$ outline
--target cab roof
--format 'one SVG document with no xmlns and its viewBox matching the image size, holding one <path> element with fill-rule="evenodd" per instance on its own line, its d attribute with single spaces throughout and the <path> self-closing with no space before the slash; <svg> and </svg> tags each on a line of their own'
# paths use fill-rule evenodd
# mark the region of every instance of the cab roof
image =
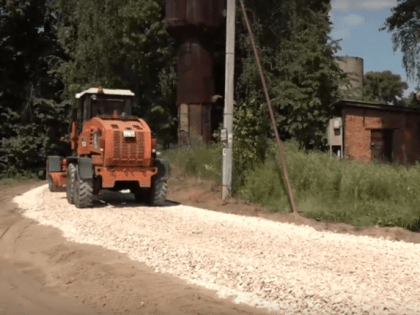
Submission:
<svg viewBox="0 0 420 315">
<path fill-rule="evenodd" d="M 99 93 L 98 92 L 98 88 L 91 88 L 89 89 L 84 91 L 80 93 L 76 94 L 76 99 L 78 99 L 82 97 L 83 95 L 88 94 L 100 94 L 109 95 L 128 96 L 134 96 L 135 94 L 129 90 L 109 89 L 102 88 L 103 92 Z"/>
</svg>

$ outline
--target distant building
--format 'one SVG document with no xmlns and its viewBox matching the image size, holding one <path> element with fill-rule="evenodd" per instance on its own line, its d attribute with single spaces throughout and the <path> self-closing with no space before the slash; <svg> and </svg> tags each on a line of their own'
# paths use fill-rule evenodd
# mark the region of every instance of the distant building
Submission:
<svg viewBox="0 0 420 315">
<path fill-rule="evenodd" d="M 335 60 L 343 71 L 343 72 L 347 74 L 350 80 L 351 85 L 351 89 L 357 89 L 353 92 L 354 96 L 361 96 L 361 89 L 363 85 L 364 72 L 363 63 L 363 59 L 359 57 L 343 56 L 336 56 Z M 344 85 L 339 88 L 343 90 L 348 90 L 346 86 Z"/>
<path fill-rule="evenodd" d="M 420 159 L 420 111 L 406 107 L 392 106 L 369 102 L 350 100 L 340 100 L 332 105 L 336 112 L 336 117 L 331 119 L 328 129 L 328 138 L 331 154 L 356 160 L 390 162 L 395 161 L 405 164 L 411 164 Z"/>
</svg>

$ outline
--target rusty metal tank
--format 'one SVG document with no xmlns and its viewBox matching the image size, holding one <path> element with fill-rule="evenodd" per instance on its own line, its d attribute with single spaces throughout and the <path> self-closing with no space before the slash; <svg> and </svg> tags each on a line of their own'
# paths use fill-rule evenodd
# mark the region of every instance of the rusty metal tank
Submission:
<svg viewBox="0 0 420 315">
<path fill-rule="evenodd" d="M 169 34 L 178 40 L 194 36 L 194 33 L 198 32 L 202 35 L 202 33 L 215 33 L 223 24 L 225 19 L 223 13 L 226 7 L 226 0 L 166 0 L 166 28 Z M 186 31 L 192 31 L 191 33 Z"/>
<path fill-rule="evenodd" d="M 214 62 L 214 39 L 219 36 L 225 21 L 224 12 L 226 5 L 226 0 L 166 0 L 166 28 L 169 34 L 175 38 L 179 44 L 178 61 L 177 105 L 179 116 L 178 145 L 190 145 L 193 137 L 205 143 L 209 142 L 211 137 L 211 114 L 212 98 L 215 93 Z"/>
</svg>

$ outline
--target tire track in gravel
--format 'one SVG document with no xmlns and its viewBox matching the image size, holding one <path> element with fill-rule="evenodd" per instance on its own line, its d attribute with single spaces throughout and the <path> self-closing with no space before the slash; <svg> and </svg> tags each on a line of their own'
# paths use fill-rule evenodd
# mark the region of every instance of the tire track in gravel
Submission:
<svg viewBox="0 0 420 315">
<path fill-rule="evenodd" d="M 145 263 L 156 271 L 175 275 L 182 279 L 217 291 L 220 296 L 259 307 L 266 307 L 273 311 L 281 311 L 293 314 L 318 314 L 322 312 L 329 314 L 419 314 L 420 288 L 418 278 L 420 274 L 420 245 L 374 238 L 317 231 L 310 227 L 269 221 L 264 219 L 221 213 L 180 205 L 157 208 L 128 205 L 120 207 L 98 207 L 91 209 L 78 209 L 68 204 L 63 193 L 50 193 L 45 185 L 15 198 L 27 217 L 62 230 L 65 237 L 73 241 L 98 245 L 124 253 L 131 259 Z"/>
</svg>

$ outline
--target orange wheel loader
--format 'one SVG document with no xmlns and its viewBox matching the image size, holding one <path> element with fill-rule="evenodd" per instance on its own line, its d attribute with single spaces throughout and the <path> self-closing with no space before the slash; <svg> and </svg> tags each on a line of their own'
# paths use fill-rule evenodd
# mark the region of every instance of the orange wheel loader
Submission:
<svg viewBox="0 0 420 315">
<path fill-rule="evenodd" d="M 134 95 L 131 91 L 106 89 L 100 88 L 91 88 L 76 95 L 77 107 L 73 112 L 69 130 L 69 135 L 61 140 L 71 143 L 72 155 L 65 158 L 57 156 L 48 156 L 46 163 L 46 175 L 50 191 L 66 191 L 68 202 L 79 208 L 91 207 L 93 203 L 93 196 L 98 194 L 100 190 L 105 189 L 116 191 L 128 189 L 133 193 L 137 201 L 147 203 L 152 206 L 161 206 L 165 203 L 167 187 L 167 179 L 169 175 L 169 166 L 166 160 L 156 158 L 156 141 L 148 125 L 144 120 L 131 115 L 131 105 L 133 101 Z"/>
</svg>

